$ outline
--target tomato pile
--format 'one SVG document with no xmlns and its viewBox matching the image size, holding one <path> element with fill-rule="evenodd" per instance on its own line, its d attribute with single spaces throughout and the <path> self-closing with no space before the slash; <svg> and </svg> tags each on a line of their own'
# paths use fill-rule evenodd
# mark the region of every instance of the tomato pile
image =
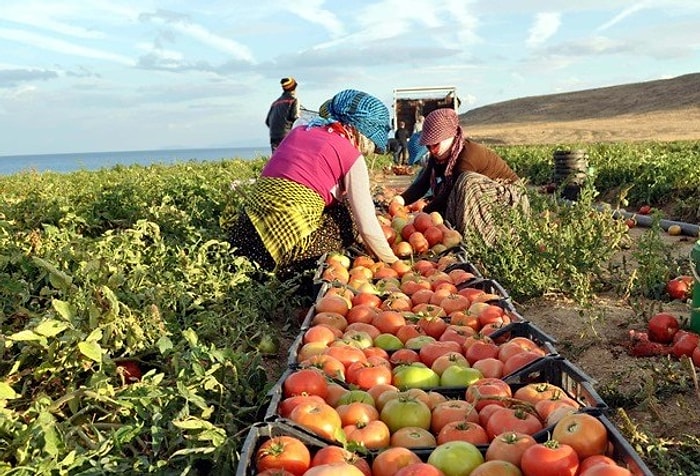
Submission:
<svg viewBox="0 0 700 476">
<path fill-rule="evenodd" d="M 323 475 L 408 476 L 569 475 L 574 476 L 652 474 L 605 416 L 606 406 L 583 373 L 556 352 L 554 339 L 523 318 L 513 307 L 506 291 L 495 281 L 484 278 L 464 257 L 459 247 L 448 248 L 437 242 L 423 254 L 388 266 L 365 255 L 352 257 L 339 253 L 328 253 L 316 272 L 322 286 L 289 353 L 289 367 L 271 392 L 266 421 L 250 429 L 237 475 Z M 397 235 L 421 216 L 423 230 L 429 230 L 430 215 L 417 211 L 401 222 Z"/>
<path fill-rule="evenodd" d="M 654 315 L 648 320 L 647 331 L 641 331 L 629 330 L 630 344 L 629 350 L 630 354 L 639 357 L 663 355 L 671 355 L 677 358 L 685 356 L 691 359 L 695 367 L 700 367 L 700 335 L 691 331 L 683 329 L 677 317 L 668 313 L 661 312 Z"/>
</svg>

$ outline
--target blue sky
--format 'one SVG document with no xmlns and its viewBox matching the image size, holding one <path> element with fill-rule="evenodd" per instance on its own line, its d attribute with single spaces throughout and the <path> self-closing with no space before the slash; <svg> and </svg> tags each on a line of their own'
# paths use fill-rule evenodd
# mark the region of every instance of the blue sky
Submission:
<svg viewBox="0 0 700 476">
<path fill-rule="evenodd" d="M 301 83 L 298 92 L 303 107 L 313 109 L 342 88 L 362 89 L 391 104 L 394 87 L 455 86 L 462 101 L 460 112 L 510 99 L 667 78 L 700 71 L 700 2 L 696 0 L 561 0 L 426 0 L 422 1 L 224 0 L 0 0 L 0 155 L 179 148 L 267 146 L 268 138 L 264 120 L 269 105 L 280 93 L 279 79 L 291 75 Z"/>
</svg>

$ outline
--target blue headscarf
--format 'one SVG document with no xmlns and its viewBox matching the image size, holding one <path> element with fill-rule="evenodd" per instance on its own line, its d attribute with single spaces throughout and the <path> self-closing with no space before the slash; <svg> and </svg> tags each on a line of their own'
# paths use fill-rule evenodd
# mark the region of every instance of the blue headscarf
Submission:
<svg viewBox="0 0 700 476">
<path fill-rule="evenodd" d="M 373 142 L 378 149 L 386 150 L 390 129 L 390 118 L 388 109 L 380 100 L 373 96 L 357 90 L 348 89 L 338 93 L 328 101 L 327 109 L 329 117 L 324 120 L 313 120 L 310 126 L 322 123 L 336 121 L 353 126 L 362 134 Z"/>
</svg>

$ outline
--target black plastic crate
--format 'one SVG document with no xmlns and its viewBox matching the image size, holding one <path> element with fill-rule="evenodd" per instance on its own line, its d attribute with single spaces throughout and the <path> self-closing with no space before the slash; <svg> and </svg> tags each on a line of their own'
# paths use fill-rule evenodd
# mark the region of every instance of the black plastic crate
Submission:
<svg viewBox="0 0 700 476">
<path fill-rule="evenodd" d="M 534 324 L 528 321 L 515 321 L 500 328 L 489 335 L 496 343 L 501 344 L 515 337 L 524 337 L 529 339 L 540 345 L 545 350 L 548 355 L 559 355 L 555 347 L 557 340 L 553 337 Z"/>
<path fill-rule="evenodd" d="M 328 445 L 328 443 L 305 431 L 301 430 L 297 427 L 287 425 L 281 422 L 260 422 L 252 425 L 249 429 L 240 452 L 240 457 L 236 471 L 235 476 L 254 476 L 258 472 L 255 467 L 256 452 L 264 442 L 274 437 L 281 436 L 290 436 L 300 439 L 309 449 L 312 456 L 314 452 Z"/>
<path fill-rule="evenodd" d="M 526 385 L 532 383 L 546 382 L 561 387 L 568 395 L 576 400 L 582 407 L 607 411 L 608 406 L 596 391 L 592 379 L 580 369 L 568 360 L 558 355 L 552 355 L 543 357 L 529 364 L 517 371 L 503 378 L 507 383 L 514 385 Z"/>
<path fill-rule="evenodd" d="M 598 409 L 589 409 L 591 408 L 582 411 L 596 417 L 605 427 L 607 431 L 608 440 L 612 447 L 612 454 L 606 454 L 618 463 L 617 464 L 628 469 L 635 476 L 654 476 L 654 474 L 643 461 L 639 455 L 605 414 Z M 540 443 L 547 441 L 551 436 L 554 426 L 550 426 L 539 432 L 533 435 L 534 439 Z"/>
</svg>

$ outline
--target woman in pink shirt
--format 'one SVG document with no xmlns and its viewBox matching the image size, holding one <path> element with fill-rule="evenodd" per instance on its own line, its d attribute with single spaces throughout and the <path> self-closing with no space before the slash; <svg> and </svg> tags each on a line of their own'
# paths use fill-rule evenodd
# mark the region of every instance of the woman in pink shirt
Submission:
<svg viewBox="0 0 700 476">
<path fill-rule="evenodd" d="M 275 151 L 247 196 L 237 220 L 231 228 L 231 241 L 239 254 L 245 255 L 267 270 L 290 274 L 315 268 L 319 258 L 326 252 L 339 251 L 358 242 L 362 243 L 370 254 L 387 263 L 393 263 L 398 259 L 391 249 L 378 222 L 370 190 L 368 169 L 363 157 L 387 146 L 389 128 L 389 110 L 377 98 L 358 90 L 343 90 L 327 102 L 328 118 L 320 117 L 303 126 L 295 127 Z"/>
</svg>

